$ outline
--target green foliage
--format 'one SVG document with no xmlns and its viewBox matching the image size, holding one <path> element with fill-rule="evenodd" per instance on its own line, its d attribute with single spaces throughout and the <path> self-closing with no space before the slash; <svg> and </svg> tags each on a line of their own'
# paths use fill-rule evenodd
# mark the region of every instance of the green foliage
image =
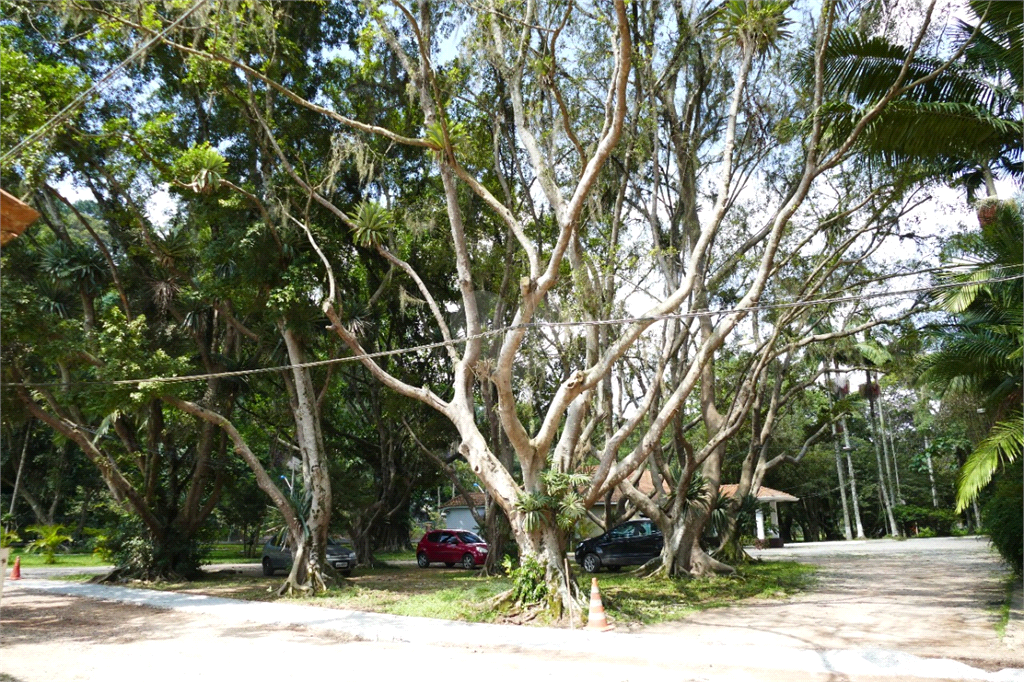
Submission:
<svg viewBox="0 0 1024 682">
<path fill-rule="evenodd" d="M 219 188 L 221 180 L 228 170 L 227 162 L 219 151 L 211 147 L 208 142 L 204 142 L 185 151 L 177 160 L 174 167 L 175 174 L 189 179 L 186 184 L 190 185 L 195 192 L 207 195 Z"/>
<path fill-rule="evenodd" d="M 448 124 L 448 140 L 451 144 L 452 150 L 457 151 L 467 148 L 470 144 L 469 137 L 466 127 L 460 122 L 452 124 Z M 435 148 L 435 154 L 440 158 L 445 148 L 444 132 L 439 121 L 426 128 L 425 135 L 425 139 Z"/>
<path fill-rule="evenodd" d="M 963 511 L 991 481 L 994 475 L 1004 466 L 1008 467 L 1018 461 L 1024 451 L 1024 416 L 1018 415 L 994 425 L 989 434 L 977 447 L 967 460 L 961 470 L 957 485 L 957 512 Z"/>
<path fill-rule="evenodd" d="M 722 42 L 734 44 L 742 50 L 750 49 L 756 54 L 768 54 L 777 50 L 780 42 L 790 36 L 786 28 L 792 22 L 784 16 L 792 3 L 787 0 L 731 0 L 720 7 L 719 13 L 722 35 Z"/>
<path fill-rule="evenodd" d="M 157 541 L 136 516 L 123 515 L 117 524 L 107 530 L 107 535 L 96 536 L 95 553 L 105 561 L 122 568 L 127 576 L 148 580 L 170 577 L 195 578 L 198 574 L 210 548 L 197 535 L 185 536 L 172 528 L 164 530 L 164 536 Z"/>
<path fill-rule="evenodd" d="M 524 514 L 523 521 L 524 529 L 531 533 L 547 524 L 553 524 L 560 529 L 567 532 L 572 531 L 586 514 L 582 498 L 578 490 L 589 482 L 589 477 L 584 474 L 571 474 L 559 472 L 549 468 L 540 475 L 543 491 L 521 494 L 517 502 L 517 508 Z"/>
<path fill-rule="evenodd" d="M 521 558 L 518 563 L 514 564 L 511 558 L 507 556 L 503 560 L 502 565 L 507 575 L 512 581 L 510 600 L 516 603 L 525 604 L 541 603 L 547 599 L 549 591 L 546 581 L 546 570 L 534 557 L 529 556 Z"/>
<path fill-rule="evenodd" d="M 989 483 L 998 470 L 1019 460 L 1024 449 L 1024 416 L 1021 411 L 1022 374 L 1024 370 L 1024 290 L 1020 280 L 989 281 L 1017 273 L 1024 262 L 1024 214 L 1016 202 L 991 199 L 977 205 L 981 232 L 969 236 L 960 247 L 980 263 L 966 273 L 949 274 L 945 279 L 950 283 L 966 285 L 944 294 L 939 298 L 939 306 L 954 315 L 952 324 L 940 330 L 942 344 L 939 351 L 925 359 L 923 378 L 945 391 L 946 396 L 965 394 L 975 396 L 998 419 L 964 465 L 958 482 L 957 511 L 965 509 Z"/>
<path fill-rule="evenodd" d="M 9 547 L 22 541 L 21 537 L 16 531 L 7 529 L 6 526 L 0 526 L 0 548 Z"/>
<path fill-rule="evenodd" d="M 993 544 L 1018 577 L 1024 575 L 1024 514 L 1022 508 L 1022 499 L 1024 499 L 1024 477 L 1022 477 L 1021 467 L 1017 466 L 996 485 L 994 495 L 985 505 L 982 512 L 983 524 Z"/>
<path fill-rule="evenodd" d="M 89 294 L 98 292 L 106 274 L 106 266 L 98 250 L 88 245 L 75 243 L 69 244 L 63 241 L 56 241 L 42 249 L 40 256 L 40 268 L 55 284 L 64 281 L 83 287 Z"/>
<path fill-rule="evenodd" d="M 5 152 L 24 140 L 26 136 L 35 131 L 71 101 L 88 86 L 88 80 L 77 66 L 59 63 L 51 57 L 40 59 L 30 55 L 25 35 L 19 29 L 6 22 L 0 29 L 0 70 L 3 74 L 3 88 L 0 92 L 0 108 L 4 113 L 0 125 L 0 146 Z M 42 177 L 48 164 L 53 139 L 65 130 L 69 123 L 77 123 L 77 111 L 68 120 L 57 125 L 23 149 L 13 161 L 21 167 L 25 179 L 33 183 Z"/>
<path fill-rule="evenodd" d="M 972 41 L 960 60 L 946 66 L 935 77 L 923 78 L 943 65 L 941 59 L 917 55 L 911 60 L 908 46 L 893 43 L 886 36 L 850 29 L 835 31 L 826 51 L 825 83 L 829 99 L 820 111 L 827 126 L 826 138 L 836 141 L 845 139 L 858 117 L 883 96 L 902 71 L 906 69 L 904 84 L 923 81 L 895 99 L 864 130 L 859 143 L 862 149 L 894 163 L 925 163 L 935 174 L 960 177 L 971 197 L 983 178 L 982 167 L 993 167 L 1018 178 L 1021 172 L 1019 108 L 1021 93 L 1020 75 L 1021 11 L 1019 4 L 976 2 L 971 6 L 981 21 L 978 35 L 973 35 L 975 28 L 960 21 L 954 41 L 957 46 Z M 804 58 L 810 64 L 810 52 Z"/>
<path fill-rule="evenodd" d="M 378 203 L 369 201 L 362 201 L 349 216 L 353 224 L 353 238 L 357 245 L 367 248 L 374 248 L 384 242 L 393 225 L 393 221 L 389 211 Z"/>
<path fill-rule="evenodd" d="M 935 534 L 943 536 L 949 536 L 958 519 L 957 515 L 948 509 L 914 506 L 916 505 L 896 505 L 892 508 L 895 521 L 905 527 L 915 523 L 918 527 L 918 535 L 923 536 L 922 527 L 929 529 Z"/>
<path fill-rule="evenodd" d="M 25 547 L 28 551 L 42 553 L 45 557 L 45 564 L 56 564 L 55 554 L 64 543 L 72 540 L 71 536 L 65 534 L 65 526 L 58 524 L 52 525 L 33 525 L 26 527 L 26 530 L 38 536 Z"/>
</svg>

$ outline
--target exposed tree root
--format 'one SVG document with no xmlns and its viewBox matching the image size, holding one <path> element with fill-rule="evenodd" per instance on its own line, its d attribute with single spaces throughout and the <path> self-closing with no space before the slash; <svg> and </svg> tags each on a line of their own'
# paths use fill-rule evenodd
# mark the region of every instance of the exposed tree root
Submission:
<svg viewBox="0 0 1024 682">
<path fill-rule="evenodd" d="M 95 584 L 122 583 L 133 580 L 148 582 L 189 582 L 192 578 L 177 572 L 169 570 L 163 573 L 147 572 L 140 569 L 134 569 L 128 566 L 117 566 L 107 573 L 94 576 L 87 582 Z"/>
<path fill-rule="evenodd" d="M 121 582 L 126 578 L 127 567 L 123 566 L 117 566 L 107 573 L 94 576 L 93 578 L 89 579 L 88 583 L 95 584 L 103 584 L 110 583 Z"/>
<path fill-rule="evenodd" d="M 515 590 L 513 589 L 509 589 L 487 600 L 485 604 L 491 608 L 497 608 L 506 605 L 511 605 Z"/>
<path fill-rule="evenodd" d="M 695 577 L 702 577 L 714 574 L 735 574 L 736 570 L 734 567 L 717 560 L 701 550 L 700 552 L 694 552 L 691 564 L 690 574 Z"/>
<path fill-rule="evenodd" d="M 648 577 L 659 573 L 663 567 L 663 562 L 661 556 L 658 556 L 642 565 L 630 572 L 630 575 L 637 577 Z"/>
</svg>

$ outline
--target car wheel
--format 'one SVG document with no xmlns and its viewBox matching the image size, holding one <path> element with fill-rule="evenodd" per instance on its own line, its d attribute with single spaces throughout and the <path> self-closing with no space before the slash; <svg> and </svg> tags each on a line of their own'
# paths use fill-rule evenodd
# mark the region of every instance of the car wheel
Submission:
<svg viewBox="0 0 1024 682">
<path fill-rule="evenodd" d="M 269 577 L 274 575 L 274 568 L 271 561 L 269 557 L 264 557 L 262 561 L 262 569 L 263 575 Z"/>
<path fill-rule="evenodd" d="M 474 558 L 471 554 L 467 553 L 462 557 L 461 566 L 466 569 L 473 569 L 475 566 L 475 562 Z"/>
<path fill-rule="evenodd" d="M 417 556 L 417 565 L 421 568 L 427 568 L 429 565 L 429 560 L 425 552 L 420 552 Z"/>
<path fill-rule="evenodd" d="M 453 562 L 445 562 L 445 566 L 449 568 L 453 567 L 456 564 Z"/>
<path fill-rule="evenodd" d="M 587 554 L 584 558 L 582 566 L 587 573 L 594 573 L 598 572 L 601 566 L 600 558 L 594 554 Z"/>
</svg>

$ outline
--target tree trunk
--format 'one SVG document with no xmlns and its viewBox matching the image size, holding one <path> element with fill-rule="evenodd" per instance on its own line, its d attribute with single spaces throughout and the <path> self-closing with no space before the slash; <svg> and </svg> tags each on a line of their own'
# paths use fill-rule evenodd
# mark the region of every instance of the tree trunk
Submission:
<svg viewBox="0 0 1024 682">
<path fill-rule="evenodd" d="M 86 491 L 84 500 L 82 502 L 78 521 L 73 534 L 74 539 L 81 539 L 83 535 L 87 516 L 92 499 L 95 493 L 95 489 L 89 488 Z"/>
<path fill-rule="evenodd" d="M 890 434 L 885 419 L 883 403 L 880 394 L 877 402 L 879 425 L 882 441 L 884 461 L 885 461 L 888 478 L 890 482 L 889 495 L 894 504 L 897 500 L 901 505 L 905 503 L 901 493 L 899 479 L 898 469 L 895 456 L 895 452 Z M 890 459 L 892 467 L 890 470 Z"/>
<path fill-rule="evenodd" d="M 900 532 L 897 526 L 893 515 L 891 498 L 889 496 L 889 487 L 886 480 L 883 464 L 883 450 L 881 440 L 885 436 L 880 433 L 876 419 L 875 399 L 873 393 L 871 376 L 870 372 L 866 370 L 868 393 L 868 399 L 870 411 L 870 424 L 872 432 L 878 470 L 879 492 L 882 505 L 890 532 L 894 536 L 899 536 Z"/>
<path fill-rule="evenodd" d="M 531 560 L 536 561 L 544 570 L 544 579 L 547 589 L 547 607 L 555 620 L 569 617 L 570 613 L 582 613 L 583 603 L 581 592 L 566 559 L 568 537 L 566 533 L 557 528 L 548 525 L 532 532 L 520 531 L 514 533 L 520 552 L 520 566 L 526 564 Z M 513 528 L 522 528 L 522 520 L 517 513 L 512 520 Z"/>
<path fill-rule="evenodd" d="M 844 536 L 846 540 L 852 540 L 853 538 L 849 509 L 846 492 L 846 487 L 840 448 L 835 424 L 833 424 L 832 429 L 835 459 L 840 490 L 843 515 L 843 520 Z"/>
<path fill-rule="evenodd" d="M 9 514 L 13 515 L 15 510 L 15 505 L 19 490 L 29 442 L 31 436 L 32 422 L 32 417 L 29 417 L 26 428 L 23 445 L 15 480 L 10 505 Z"/>
<path fill-rule="evenodd" d="M 851 495 L 851 499 L 856 529 L 856 539 L 865 539 L 866 537 L 863 526 L 856 483 L 856 475 L 851 456 L 852 448 L 845 418 L 840 421 L 842 427 L 844 440 L 844 449 L 847 467 L 850 479 Z"/>
<path fill-rule="evenodd" d="M 304 493 L 308 496 L 310 506 L 305 525 L 309 534 L 308 538 L 293 537 L 293 566 L 288 578 L 278 592 L 282 594 L 294 590 L 318 592 L 327 588 L 324 572 L 327 537 L 331 516 L 332 496 L 327 462 L 325 456 L 316 395 L 308 368 L 302 367 L 306 360 L 302 344 L 292 330 L 283 321 L 279 325 L 292 367 L 285 377 L 296 428 L 296 439 L 302 452 L 302 468 Z"/>
<path fill-rule="evenodd" d="M 502 566 L 508 543 L 513 539 L 509 522 L 501 508 L 493 499 L 489 504 L 485 516 L 485 526 L 484 533 L 489 545 L 489 550 L 484 566 L 484 570 L 487 575 L 499 575 L 503 570 Z"/>
<path fill-rule="evenodd" d="M 934 509 L 939 507 L 932 458 L 930 452 L 930 447 L 929 440 L 926 435 L 924 440 L 926 460 L 928 471 Z"/>
<path fill-rule="evenodd" d="M 846 493 L 846 487 L 839 442 L 837 432 L 837 428 L 834 421 L 831 426 L 833 440 L 834 452 L 841 498 L 843 514 L 844 530 L 844 536 L 846 540 L 852 540 L 853 536 L 850 518 L 849 508 Z M 830 387 L 828 392 L 830 407 L 834 404 L 833 393 L 831 387 L 835 385 L 830 383 Z M 831 383 L 831 374 L 828 374 L 829 380 Z"/>
</svg>

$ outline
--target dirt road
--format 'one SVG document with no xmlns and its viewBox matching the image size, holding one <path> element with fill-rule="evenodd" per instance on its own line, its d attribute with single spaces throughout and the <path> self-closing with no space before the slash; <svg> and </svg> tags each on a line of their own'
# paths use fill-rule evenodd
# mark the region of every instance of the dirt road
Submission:
<svg viewBox="0 0 1024 682">
<path fill-rule="evenodd" d="M 688 641 L 707 643 L 757 643 L 788 647 L 822 649 L 876 648 L 901 651 L 927 657 L 950 658 L 989 670 L 1024 667 L 1024 649 L 1019 638 L 1001 641 L 996 631 L 1005 594 L 1007 572 L 985 538 L 938 538 L 895 541 L 816 543 L 756 553 L 766 559 L 792 559 L 821 566 L 816 588 L 785 601 L 757 600 L 697 614 L 680 622 L 645 628 L 639 631 L 679 635 Z"/>
<path fill-rule="evenodd" d="M 25 590 L 24 583 L 7 583 L 0 612 L 0 682 L 90 681 L 273 680 L 310 672 L 319 677 L 394 679 L 475 678 L 526 681 L 581 679 L 698 681 L 889 682 L 930 679 L 1024 680 L 1024 661 L 1024 654 L 999 641 L 993 626 L 998 616 L 993 604 L 1002 600 L 1001 568 L 982 541 L 944 543 L 849 543 L 840 548 L 796 548 L 788 553 L 823 566 L 822 579 L 817 590 L 788 601 L 766 600 L 698 614 L 679 624 L 648 629 L 646 633 L 608 635 L 605 646 L 584 653 L 504 644 L 484 646 L 365 641 L 325 630 L 313 616 L 306 627 L 261 625 L 208 613 L 170 611 Z M 814 657 L 829 664 L 824 668 L 764 669 L 755 657 L 741 655 L 742 648 L 753 643 L 774 647 L 783 660 Z M 974 666 L 915 659 L 908 664 L 904 652 L 958 659 Z M 572 633 L 546 630 L 555 641 Z M 699 655 L 706 650 L 719 650 L 712 661 Z M 893 661 L 893 674 L 878 673 Z M 308 661 L 309 669 L 296 669 L 299 661 Z"/>
</svg>

